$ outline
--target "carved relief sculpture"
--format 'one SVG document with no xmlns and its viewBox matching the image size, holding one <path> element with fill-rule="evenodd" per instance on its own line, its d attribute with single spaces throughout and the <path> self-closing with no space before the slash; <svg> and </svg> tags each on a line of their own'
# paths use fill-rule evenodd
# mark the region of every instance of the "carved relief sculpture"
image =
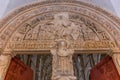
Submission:
<svg viewBox="0 0 120 80">
<path fill-rule="evenodd" d="M 74 19 L 72 19 L 75 15 L 76 14 L 72 14 L 65 12 L 60 12 L 62 13 L 57 13 L 50 16 L 54 18 L 53 19 L 49 21 L 48 19 L 48 21 L 46 20 L 41 23 L 38 20 L 37 24 L 32 24 L 32 22 L 25 23 L 25 24 L 21 26 L 18 30 L 16 34 L 13 38 L 13 41 L 30 40 L 53 40 L 62 38 L 71 40 L 78 40 L 85 41 L 92 40 L 99 41 L 100 39 L 103 40 L 109 40 L 109 37 L 106 32 L 101 29 L 98 27 L 96 26 L 99 26 L 94 23 L 88 20 L 84 21 L 79 20 L 79 21 L 80 22 L 75 22 Z M 70 18 L 71 16 L 71 20 Z M 77 18 L 79 19 L 79 17 Z M 85 19 L 84 17 L 83 19 Z"/>
<path fill-rule="evenodd" d="M 67 41 L 63 39 L 60 39 L 56 41 L 56 45 L 52 50 L 51 48 L 51 52 L 53 56 L 53 67 L 52 80 L 76 80 L 76 77 L 74 75 L 73 66 L 72 55 L 74 54 L 74 50 L 68 48 L 71 46 L 68 44 L 71 44 Z"/>
</svg>

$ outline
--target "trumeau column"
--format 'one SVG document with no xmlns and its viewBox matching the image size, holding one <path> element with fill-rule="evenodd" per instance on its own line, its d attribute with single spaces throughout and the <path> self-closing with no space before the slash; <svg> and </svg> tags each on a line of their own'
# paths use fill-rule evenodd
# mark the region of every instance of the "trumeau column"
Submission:
<svg viewBox="0 0 120 80">
<path fill-rule="evenodd" d="M 65 40 L 58 40 L 56 46 L 55 45 L 54 49 L 51 50 L 52 55 L 53 55 L 52 70 L 53 70 L 52 73 L 52 80 L 76 80 L 76 77 L 74 75 L 73 64 L 72 57 L 74 53 L 74 50 L 67 48 L 69 47 L 69 43 Z"/>
<path fill-rule="evenodd" d="M 114 53 L 112 57 L 117 69 L 119 73 L 120 76 L 120 54 L 116 53 L 117 54 Z"/>
<path fill-rule="evenodd" d="M 6 55 L 4 54 L 0 54 L 0 80 L 4 80 L 6 73 L 10 63 L 12 56 L 7 54 Z"/>
</svg>

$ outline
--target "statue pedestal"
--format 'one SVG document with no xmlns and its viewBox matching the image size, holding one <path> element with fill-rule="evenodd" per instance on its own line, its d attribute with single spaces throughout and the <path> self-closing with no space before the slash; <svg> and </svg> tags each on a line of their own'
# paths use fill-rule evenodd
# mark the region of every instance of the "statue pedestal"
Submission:
<svg viewBox="0 0 120 80">
<path fill-rule="evenodd" d="M 55 78 L 51 80 L 77 80 L 75 76 L 57 76 L 55 77 L 53 77 Z"/>
</svg>

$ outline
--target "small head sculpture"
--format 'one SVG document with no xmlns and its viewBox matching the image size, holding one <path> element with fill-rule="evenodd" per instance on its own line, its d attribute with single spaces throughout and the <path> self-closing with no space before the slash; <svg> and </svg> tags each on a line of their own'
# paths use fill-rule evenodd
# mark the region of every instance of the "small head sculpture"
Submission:
<svg viewBox="0 0 120 80">
<path fill-rule="evenodd" d="M 56 39 L 57 45 L 58 48 L 62 48 L 67 49 L 69 46 L 69 41 L 62 39 L 58 39 L 57 41 Z"/>
</svg>

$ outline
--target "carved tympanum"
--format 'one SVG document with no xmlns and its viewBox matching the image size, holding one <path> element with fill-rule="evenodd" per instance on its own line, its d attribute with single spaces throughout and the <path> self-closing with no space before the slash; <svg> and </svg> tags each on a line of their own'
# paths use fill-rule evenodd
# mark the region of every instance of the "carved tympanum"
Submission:
<svg viewBox="0 0 120 80">
<path fill-rule="evenodd" d="M 39 22 L 33 25 L 32 23 L 28 23 L 24 24 L 20 29 L 19 28 L 16 34 L 13 38 L 14 41 L 29 40 L 49 40 L 62 39 L 79 40 L 83 41 L 90 40 L 108 40 L 110 39 L 106 32 L 98 27 L 99 26 L 94 23 L 90 22 L 89 20 L 83 21 L 79 20 L 78 22 L 74 21 L 74 14 L 71 14 L 63 12 L 64 13 L 58 13 L 50 16 L 54 18 L 53 19 L 49 21 L 48 19 L 46 22 L 46 20 L 40 23 L 41 22 L 37 21 Z"/>
<path fill-rule="evenodd" d="M 31 21 L 26 22 L 19 27 L 15 32 L 9 41 L 9 42 L 6 48 L 8 48 L 5 50 L 16 49 L 24 50 L 27 49 L 32 49 L 36 50 L 37 49 L 41 50 L 42 49 L 47 50 L 51 49 L 51 46 L 53 46 L 56 39 L 63 39 L 70 40 L 70 42 L 74 42 L 70 44 L 72 44 L 72 49 L 78 50 L 82 48 L 87 49 L 96 49 L 100 48 L 102 49 L 107 48 L 107 49 L 109 48 L 114 50 L 118 50 L 115 43 L 114 42 L 110 37 L 106 31 L 102 28 L 98 26 L 101 26 L 98 24 L 86 17 L 81 17 L 83 16 L 74 13 L 64 12 L 59 12 L 61 13 L 56 13 L 50 14 L 52 13 L 42 15 L 38 17 L 34 17 L 36 18 L 29 20 Z"/>
</svg>

